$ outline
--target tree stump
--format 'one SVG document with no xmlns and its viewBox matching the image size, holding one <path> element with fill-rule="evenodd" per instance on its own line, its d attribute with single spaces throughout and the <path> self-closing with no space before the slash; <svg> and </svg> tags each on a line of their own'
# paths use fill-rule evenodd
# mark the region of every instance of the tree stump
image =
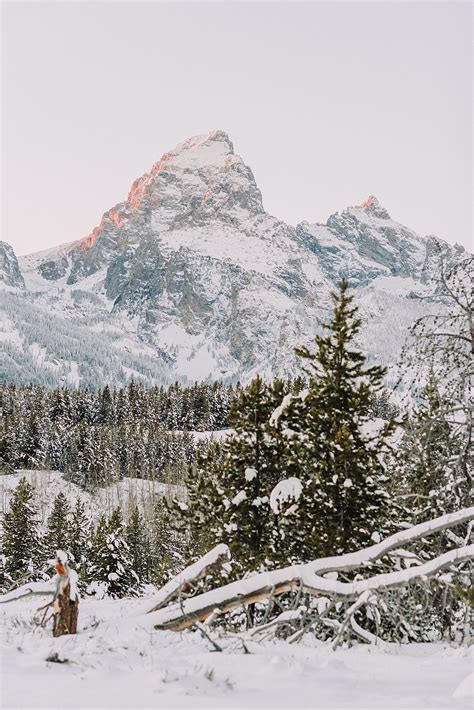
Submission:
<svg viewBox="0 0 474 710">
<path fill-rule="evenodd" d="M 70 600 L 70 585 L 68 580 L 66 583 L 61 584 L 59 592 L 55 602 L 55 611 L 53 623 L 53 636 L 57 637 L 68 634 L 77 634 L 78 610 L 79 603 L 76 595 L 76 600 Z"/>
</svg>

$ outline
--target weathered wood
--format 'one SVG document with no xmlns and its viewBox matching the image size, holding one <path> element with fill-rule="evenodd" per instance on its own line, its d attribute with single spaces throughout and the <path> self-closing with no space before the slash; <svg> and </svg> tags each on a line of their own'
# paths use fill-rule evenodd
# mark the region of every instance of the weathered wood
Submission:
<svg viewBox="0 0 474 710">
<path fill-rule="evenodd" d="M 53 603 L 55 611 L 53 619 L 53 637 L 69 634 L 77 634 L 78 613 L 79 601 L 77 594 L 75 599 L 71 599 L 71 589 L 69 580 L 62 586 L 54 603 Z"/>
<path fill-rule="evenodd" d="M 208 574 L 220 568 L 231 559 L 230 551 L 227 545 L 219 544 L 196 562 L 190 565 L 172 579 L 158 591 L 153 608 L 147 612 L 150 613 L 157 611 L 165 606 L 174 599 L 178 598 L 182 594 L 189 593 L 197 582 Z"/>
<path fill-rule="evenodd" d="M 70 628 L 71 627 L 70 620 L 70 586 L 68 581 L 60 590 L 56 599 L 54 608 L 55 610 L 53 622 L 53 636 L 56 637 L 71 633 Z"/>
<path fill-rule="evenodd" d="M 218 604 L 212 601 L 206 602 L 203 598 L 213 593 L 206 593 L 193 598 L 187 601 L 194 601 L 202 598 L 203 604 L 194 611 L 186 612 L 186 601 L 181 605 L 173 605 L 169 609 L 177 612 L 171 614 L 169 619 L 155 625 L 156 629 L 163 630 L 180 631 L 192 626 L 197 622 L 203 622 L 215 611 L 221 614 L 231 611 L 236 608 L 256 603 L 257 602 L 267 600 L 272 595 L 279 595 L 299 586 L 300 582 L 299 578 L 291 580 L 287 580 L 279 585 L 265 585 L 246 594 L 238 594 L 225 600 Z M 161 611 L 167 612 L 168 608 Z M 219 589 L 226 589 L 226 586 Z"/>
<path fill-rule="evenodd" d="M 238 581 L 165 608 L 163 604 L 157 605 L 151 611 L 159 609 L 155 628 L 179 631 L 192 626 L 195 621 L 203 621 L 212 614 L 222 614 L 239 607 L 268 599 L 272 595 L 276 596 L 290 590 L 301 583 L 304 591 L 314 595 L 327 594 L 351 600 L 356 598 L 365 590 L 378 588 L 404 586 L 426 574 L 432 574 L 455 561 L 473 558 L 468 546 L 447 554 L 449 559 L 441 557 L 416 568 L 417 572 L 407 570 L 405 576 L 398 573 L 380 575 L 355 583 L 343 583 L 326 579 L 322 575 L 333 570 L 346 571 L 368 566 L 388 553 L 402 545 L 474 519 L 474 506 L 456 512 L 444 515 L 395 534 L 376 544 L 359 551 L 339 556 L 324 558 L 302 565 L 298 565 L 257 575 L 245 581 Z"/>
</svg>

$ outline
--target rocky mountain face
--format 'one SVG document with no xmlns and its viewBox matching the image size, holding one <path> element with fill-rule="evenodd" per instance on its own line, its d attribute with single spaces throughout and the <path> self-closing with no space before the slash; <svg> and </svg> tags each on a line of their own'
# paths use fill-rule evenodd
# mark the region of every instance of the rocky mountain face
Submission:
<svg viewBox="0 0 474 710">
<path fill-rule="evenodd" d="M 3 286 L 21 289 L 25 289 L 25 283 L 20 271 L 17 258 L 12 247 L 8 244 L 6 242 L 0 241 L 0 282 Z"/>
<path fill-rule="evenodd" d="M 366 325 L 361 343 L 370 355 L 389 363 L 395 360 L 409 322 L 423 308 L 418 298 L 435 266 L 439 245 L 456 257 L 457 251 L 433 237 L 426 239 L 394 221 L 373 195 L 360 205 L 331 216 L 325 225 L 303 222 L 294 228 L 266 213 L 252 171 L 234 151 L 228 135 L 219 131 L 189 139 L 162 157 L 149 172 L 134 182 L 127 199 L 106 212 L 98 226 L 83 240 L 20 258 L 18 265 L 10 246 L 0 250 L 0 278 L 10 288 L 3 316 L 5 353 L 4 376 L 83 384 L 122 383 L 132 376 L 151 382 L 178 379 L 245 379 L 258 372 L 270 375 L 295 371 L 294 346 L 311 341 L 327 314 L 333 287 L 344 275 L 356 290 Z M 380 323 L 385 324 L 391 335 L 382 339 Z"/>
</svg>

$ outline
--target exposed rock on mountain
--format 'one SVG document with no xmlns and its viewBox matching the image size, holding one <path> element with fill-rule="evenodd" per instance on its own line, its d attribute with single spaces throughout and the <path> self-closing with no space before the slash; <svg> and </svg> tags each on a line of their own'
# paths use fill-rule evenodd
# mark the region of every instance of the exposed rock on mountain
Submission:
<svg viewBox="0 0 474 710">
<path fill-rule="evenodd" d="M 24 289 L 25 285 L 24 280 L 20 272 L 17 258 L 12 247 L 8 244 L 6 242 L 0 241 L 0 283 L 8 287 Z"/>
<path fill-rule="evenodd" d="M 74 342 L 70 342 L 71 353 L 60 353 L 46 341 L 39 328 L 31 332 L 31 311 L 27 322 L 17 316 L 15 344 L 10 340 L 6 371 L 23 371 L 22 357 L 36 342 L 43 356 L 40 372 L 48 369 L 49 377 L 58 381 L 100 382 L 104 380 L 123 382 L 132 375 L 150 381 L 175 379 L 246 378 L 258 371 L 268 374 L 283 374 L 295 369 L 294 345 L 310 341 L 328 310 L 330 292 L 343 275 L 359 290 L 358 297 L 367 322 L 363 344 L 370 353 L 389 362 L 394 360 L 410 318 L 418 313 L 419 305 L 412 301 L 407 309 L 407 295 L 417 295 L 433 268 L 434 239 L 426 240 L 393 220 L 373 195 L 360 205 L 331 216 L 325 225 L 302 223 L 295 229 L 266 213 L 252 172 L 234 152 L 230 138 L 220 130 L 207 135 L 191 138 L 163 156 L 150 171 L 132 184 L 127 200 L 107 211 L 91 234 L 80 241 L 21 258 L 20 265 L 28 289 L 22 300 L 35 310 L 36 323 L 45 317 L 58 319 L 58 329 L 64 329 L 65 320 L 75 327 L 78 339 L 85 328 L 93 351 L 80 357 L 74 351 Z M 107 338 L 110 363 L 98 362 L 93 337 Z M 380 341 L 373 321 L 391 321 L 391 338 Z M 17 296 L 10 296 L 9 309 L 24 313 Z"/>
</svg>

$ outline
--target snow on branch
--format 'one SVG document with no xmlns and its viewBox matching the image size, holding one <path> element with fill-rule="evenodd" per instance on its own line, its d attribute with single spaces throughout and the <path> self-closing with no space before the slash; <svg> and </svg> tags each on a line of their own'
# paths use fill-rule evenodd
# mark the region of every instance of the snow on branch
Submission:
<svg viewBox="0 0 474 710">
<path fill-rule="evenodd" d="M 421 523 L 396 533 L 374 545 L 359 551 L 339 556 L 324 558 L 308 563 L 314 573 L 321 574 L 336 570 L 351 570 L 368 565 L 395 549 L 420 538 L 430 536 L 448 528 L 467 522 L 474 519 L 474 506 L 452 513 L 443 515 L 432 520 Z"/>
<path fill-rule="evenodd" d="M 195 583 L 214 570 L 222 567 L 225 563 L 230 561 L 231 557 L 230 551 L 227 545 L 223 544 L 219 544 L 196 562 L 186 568 L 172 579 L 158 591 L 153 608 L 147 612 L 150 613 L 159 610 L 181 594 L 189 591 Z"/>
<path fill-rule="evenodd" d="M 376 575 L 367 579 L 349 583 L 326 579 L 310 573 L 303 576 L 302 583 L 305 591 L 316 594 L 327 591 L 340 597 L 354 598 L 365 592 L 403 587 L 414 582 L 423 581 L 445 568 L 474 558 L 474 544 L 467 546 L 449 551 L 421 565 L 415 566 L 404 570 Z"/>
</svg>

